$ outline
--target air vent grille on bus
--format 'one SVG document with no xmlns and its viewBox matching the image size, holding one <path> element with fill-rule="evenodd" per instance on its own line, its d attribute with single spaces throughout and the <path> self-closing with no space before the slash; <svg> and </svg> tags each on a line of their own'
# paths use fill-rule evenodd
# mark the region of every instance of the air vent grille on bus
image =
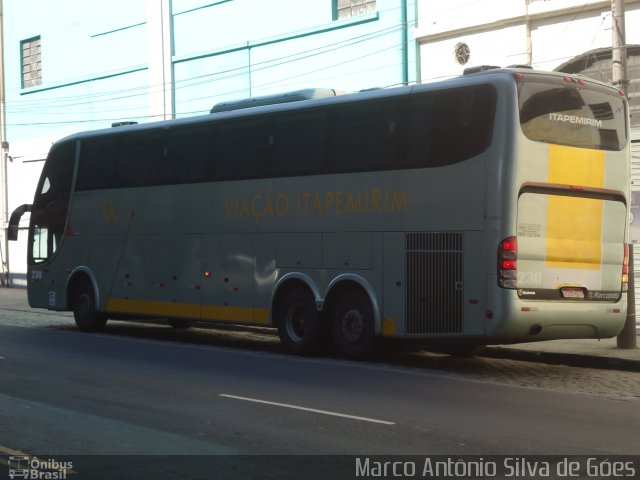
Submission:
<svg viewBox="0 0 640 480">
<path fill-rule="evenodd" d="M 407 334 L 428 334 L 461 333 L 463 328 L 463 234 L 455 232 L 409 233 L 406 237 L 406 270 L 407 274 L 406 291 L 406 312 Z"/>
</svg>

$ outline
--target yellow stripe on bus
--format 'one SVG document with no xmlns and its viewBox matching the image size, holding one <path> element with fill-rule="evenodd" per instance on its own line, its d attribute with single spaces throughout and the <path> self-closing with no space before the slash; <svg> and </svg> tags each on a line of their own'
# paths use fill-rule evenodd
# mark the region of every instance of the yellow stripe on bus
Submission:
<svg viewBox="0 0 640 480">
<path fill-rule="evenodd" d="M 397 336 L 397 319 L 390 317 L 384 317 L 382 324 L 383 336 Z"/>
<path fill-rule="evenodd" d="M 269 321 L 269 313 L 268 309 L 244 307 L 202 305 L 202 320 L 221 320 L 263 324 L 267 324 Z"/>
<path fill-rule="evenodd" d="M 603 200 L 553 195 L 549 195 L 547 208 L 546 253 L 546 266 L 550 268 L 565 268 L 597 270 L 601 268 L 602 240 Z M 605 152 L 558 145 L 549 145 L 549 156 L 548 179 L 549 183 L 600 188 L 604 187 Z"/>
<path fill-rule="evenodd" d="M 117 313 L 149 315 L 156 315 L 160 317 L 174 317 L 209 320 L 215 320 L 235 322 L 265 324 L 269 324 L 269 310 L 265 308 L 205 305 L 160 301 L 123 299 L 119 298 L 113 298 L 108 300 L 106 307 L 107 312 Z"/>
</svg>

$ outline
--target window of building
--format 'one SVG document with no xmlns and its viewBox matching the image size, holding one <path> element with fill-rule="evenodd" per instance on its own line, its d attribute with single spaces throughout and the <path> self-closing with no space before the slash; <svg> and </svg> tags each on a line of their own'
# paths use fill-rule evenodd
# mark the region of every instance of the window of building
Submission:
<svg viewBox="0 0 640 480">
<path fill-rule="evenodd" d="M 354 17 L 375 12 L 376 8 L 376 0 L 333 0 L 334 12 L 334 19 L 337 20 Z"/>
<path fill-rule="evenodd" d="M 27 88 L 40 85 L 42 84 L 42 73 L 41 50 L 41 38 L 40 36 L 21 41 L 21 53 L 22 75 L 22 88 Z"/>
</svg>

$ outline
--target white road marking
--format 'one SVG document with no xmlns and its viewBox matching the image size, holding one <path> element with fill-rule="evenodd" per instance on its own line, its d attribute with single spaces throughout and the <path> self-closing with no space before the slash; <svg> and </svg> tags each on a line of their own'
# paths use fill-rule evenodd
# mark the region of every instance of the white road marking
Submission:
<svg viewBox="0 0 640 480">
<path fill-rule="evenodd" d="M 341 417 L 356 420 L 387 425 L 395 425 L 395 422 L 393 422 L 357 416 L 322 410 L 281 403 L 274 402 L 251 398 L 225 394 L 218 394 L 222 397 L 251 402 L 281 407 L 327 415 Z"/>
</svg>

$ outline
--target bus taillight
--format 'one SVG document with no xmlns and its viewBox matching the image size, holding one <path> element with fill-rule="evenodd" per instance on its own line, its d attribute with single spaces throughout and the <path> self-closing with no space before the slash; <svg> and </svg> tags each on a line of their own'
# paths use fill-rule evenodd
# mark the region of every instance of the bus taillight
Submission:
<svg viewBox="0 0 640 480">
<path fill-rule="evenodd" d="M 498 247 L 498 283 L 500 287 L 513 289 L 516 288 L 517 270 L 517 241 L 515 236 L 510 236 L 501 241 Z"/>
<path fill-rule="evenodd" d="M 622 271 L 622 291 L 627 291 L 628 289 L 629 255 L 629 246 L 626 242 L 624 245 L 624 255 Z"/>
</svg>

